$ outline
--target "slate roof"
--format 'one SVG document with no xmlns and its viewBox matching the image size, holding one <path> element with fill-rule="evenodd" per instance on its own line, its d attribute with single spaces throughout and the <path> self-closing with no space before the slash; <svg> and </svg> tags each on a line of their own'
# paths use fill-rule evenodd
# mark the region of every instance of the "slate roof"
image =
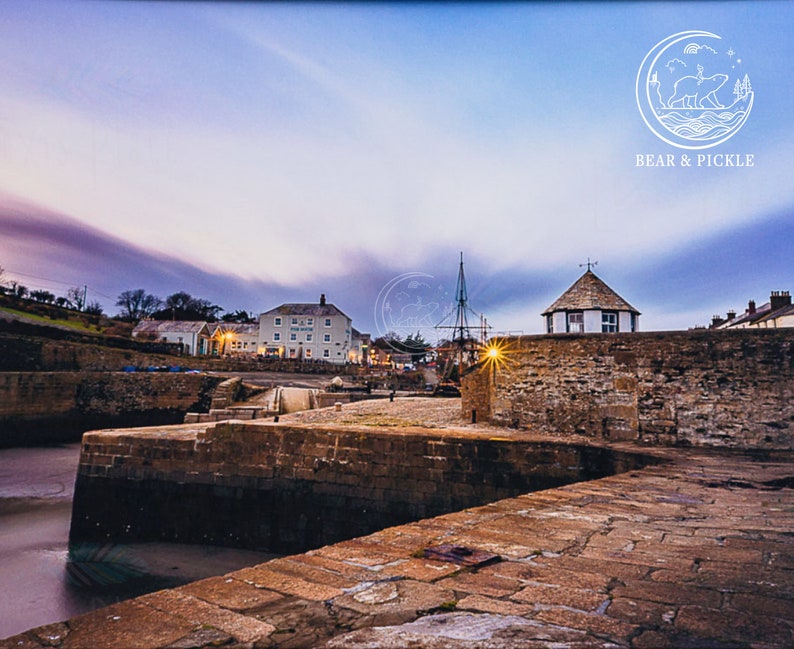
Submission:
<svg viewBox="0 0 794 649">
<path fill-rule="evenodd" d="M 174 333 L 187 333 L 191 334 L 198 333 L 208 324 L 204 321 L 169 321 L 145 320 L 138 323 L 133 331 L 133 335 L 143 334 Z"/>
<path fill-rule="evenodd" d="M 258 335 L 259 329 L 259 324 L 243 323 L 232 323 L 221 322 L 213 324 L 214 331 L 220 330 L 224 332 L 232 332 L 238 335 Z"/>
<path fill-rule="evenodd" d="M 629 311 L 639 316 L 640 312 L 633 307 L 608 286 L 589 269 L 551 305 L 543 312 L 543 316 L 559 311 L 572 311 L 597 309 L 609 311 Z"/>
<path fill-rule="evenodd" d="M 276 315 L 289 316 L 312 316 L 316 317 L 331 316 L 336 316 L 340 315 L 349 319 L 348 316 L 333 304 L 307 303 L 286 303 L 272 309 L 262 314 L 262 316 L 272 316 Z"/>
</svg>

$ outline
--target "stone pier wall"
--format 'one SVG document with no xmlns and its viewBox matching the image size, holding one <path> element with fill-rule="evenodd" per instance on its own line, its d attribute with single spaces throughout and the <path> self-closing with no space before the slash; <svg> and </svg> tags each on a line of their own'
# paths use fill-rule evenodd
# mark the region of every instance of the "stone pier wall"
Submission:
<svg viewBox="0 0 794 649">
<path fill-rule="evenodd" d="M 0 372 L 0 447 L 57 440 L 78 439 L 80 433 L 93 428 L 126 425 L 168 424 L 182 421 L 187 410 L 208 409 L 213 390 L 224 378 L 198 374 L 160 373 L 85 372 Z"/>
<path fill-rule="evenodd" d="M 460 433 L 403 428 L 396 432 L 360 428 L 262 423 L 223 422 L 203 429 L 188 425 L 156 429 L 86 433 L 76 485 L 70 542 L 178 541 L 233 546 L 291 553 L 370 533 L 382 528 L 486 503 L 503 498 L 641 467 L 653 460 L 639 454 L 619 453 L 596 447 L 475 437 Z"/>
<path fill-rule="evenodd" d="M 794 329 L 771 330 L 705 331 L 648 333 L 533 336 L 508 339 L 506 362 L 496 368 L 482 367 L 465 377 L 462 391 L 464 416 L 475 409 L 480 417 L 501 425 L 622 440 L 638 440 L 647 444 L 711 446 L 764 449 L 794 449 Z"/>
</svg>

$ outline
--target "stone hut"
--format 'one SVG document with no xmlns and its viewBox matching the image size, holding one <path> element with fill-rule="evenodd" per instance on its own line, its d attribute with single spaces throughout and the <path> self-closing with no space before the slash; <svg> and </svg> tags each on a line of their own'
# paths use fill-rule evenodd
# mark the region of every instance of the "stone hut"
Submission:
<svg viewBox="0 0 794 649">
<path fill-rule="evenodd" d="M 639 330 L 639 312 L 598 277 L 589 269 L 549 307 L 542 314 L 545 319 L 547 333 L 599 333 L 634 332 Z"/>
</svg>

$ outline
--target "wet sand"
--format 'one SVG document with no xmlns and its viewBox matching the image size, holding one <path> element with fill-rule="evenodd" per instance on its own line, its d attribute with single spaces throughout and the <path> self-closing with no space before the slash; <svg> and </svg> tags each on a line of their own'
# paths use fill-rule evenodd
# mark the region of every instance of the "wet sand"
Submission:
<svg viewBox="0 0 794 649">
<path fill-rule="evenodd" d="M 86 563 L 68 564 L 68 538 L 74 482 L 81 444 L 70 444 L 60 446 L 0 450 L 0 604 L 0 638 L 5 638 L 36 626 L 63 620 L 106 605 L 156 590 L 227 572 L 266 561 L 275 555 L 228 548 L 157 543 L 97 546 L 80 548 L 82 558 L 91 560 Z"/>
</svg>

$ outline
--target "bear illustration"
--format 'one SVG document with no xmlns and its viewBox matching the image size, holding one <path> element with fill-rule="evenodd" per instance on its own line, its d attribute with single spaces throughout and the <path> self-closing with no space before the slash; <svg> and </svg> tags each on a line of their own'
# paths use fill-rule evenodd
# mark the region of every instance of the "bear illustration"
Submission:
<svg viewBox="0 0 794 649">
<path fill-rule="evenodd" d="M 668 108 L 724 108 L 717 99 L 715 93 L 728 81 L 728 75 L 719 73 L 708 77 L 702 77 L 702 69 L 699 68 L 698 75 L 685 76 L 676 81 L 673 94 L 667 102 Z M 704 101 L 708 101 L 708 105 L 704 105 Z"/>
</svg>

